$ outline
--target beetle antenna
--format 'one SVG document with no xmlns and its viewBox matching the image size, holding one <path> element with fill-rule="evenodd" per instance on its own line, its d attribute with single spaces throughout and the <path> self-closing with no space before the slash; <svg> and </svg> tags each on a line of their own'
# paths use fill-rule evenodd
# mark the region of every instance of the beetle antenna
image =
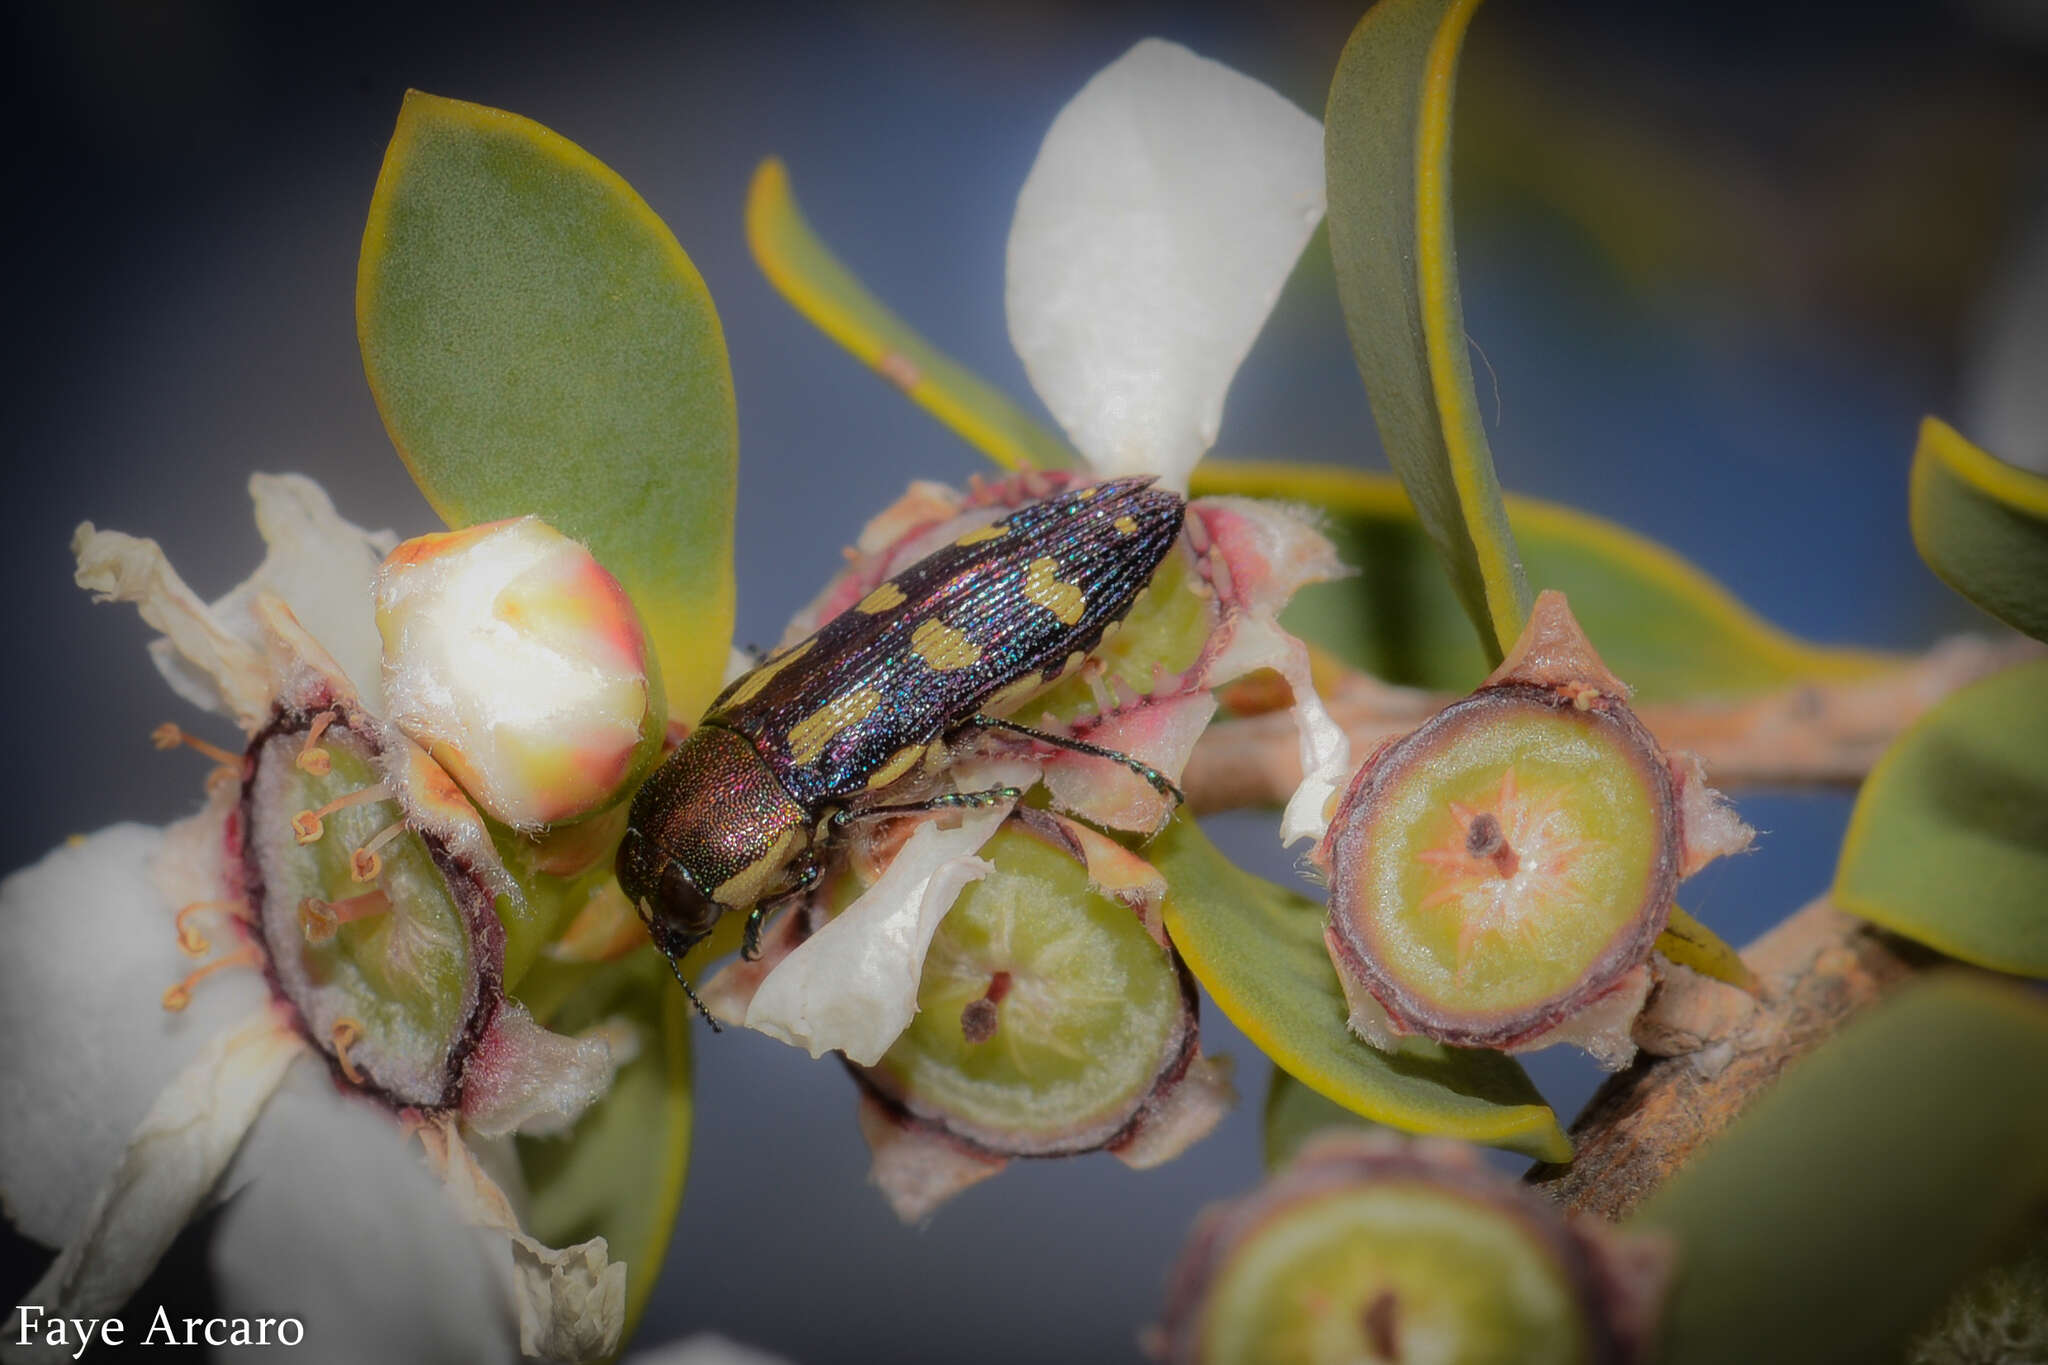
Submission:
<svg viewBox="0 0 2048 1365">
<path fill-rule="evenodd" d="M 672 958 L 668 958 L 672 973 L 690 1001 L 697 1009 L 714 1033 L 722 1033 L 722 1026 L 697 996 L 690 984 L 681 973 L 679 964 Z"/>
<path fill-rule="evenodd" d="M 699 1012 L 714 1033 L 723 1033 L 721 1025 L 695 993 L 691 985 L 681 971 L 676 957 L 660 947 L 658 938 L 655 945 L 663 954 L 675 978 L 692 1004 Z M 653 926 L 651 912 L 646 899 L 642 898 L 638 904 L 639 915 L 652 936 Z"/>
</svg>

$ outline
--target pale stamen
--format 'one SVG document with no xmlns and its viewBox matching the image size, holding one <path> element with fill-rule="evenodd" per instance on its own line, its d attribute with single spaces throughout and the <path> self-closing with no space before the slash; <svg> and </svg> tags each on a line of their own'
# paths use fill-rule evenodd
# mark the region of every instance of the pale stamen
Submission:
<svg viewBox="0 0 2048 1365">
<path fill-rule="evenodd" d="M 303 935 L 309 944 L 321 944 L 333 938 L 341 925 L 386 913 L 392 908 L 388 897 L 382 890 L 374 890 L 337 901 L 327 901 L 312 897 L 302 899 L 299 906 L 299 919 Z"/>
<path fill-rule="evenodd" d="M 314 719 L 295 761 L 295 767 L 313 776 L 326 776 L 331 770 L 331 760 L 329 752 L 319 745 L 319 740 L 336 717 L 332 711 L 322 713 Z"/>
<path fill-rule="evenodd" d="M 177 984 L 167 989 L 161 999 L 162 1008 L 170 1012 L 181 1012 L 190 1004 L 192 988 L 207 977 L 226 968 L 258 965 L 262 959 L 256 944 L 250 943 L 198 968 Z"/>
<path fill-rule="evenodd" d="M 330 1041 L 339 1066 L 347 1080 L 353 1085 L 362 1086 L 364 1078 L 350 1059 L 350 1048 L 363 1037 L 364 1032 L 360 1023 L 348 1017 L 342 1017 L 335 1022 L 330 1031 Z"/>
<path fill-rule="evenodd" d="M 291 826 L 298 843 L 304 845 L 318 842 L 324 835 L 324 818 L 343 809 L 367 802 L 388 799 L 391 793 L 387 784 L 380 782 L 336 798 L 316 809 L 301 810 L 291 818 Z"/>
<path fill-rule="evenodd" d="M 243 765 L 243 756 L 192 735 L 173 722 L 166 722 L 154 729 L 150 736 L 152 744 L 160 751 L 168 752 L 181 746 L 190 748 L 239 775 Z"/>
<path fill-rule="evenodd" d="M 372 882 L 380 875 L 383 865 L 379 850 L 406 830 L 405 820 L 401 819 L 391 823 L 373 836 L 351 855 L 351 878 L 358 883 Z"/>
<path fill-rule="evenodd" d="M 174 920 L 179 947 L 187 956 L 198 959 L 210 951 L 211 942 L 193 922 L 199 915 L 216 912 L 245 919 L 246 903 L 238 899 L 198 901 L 185 905 L 176 912 Z"/>
</svg>

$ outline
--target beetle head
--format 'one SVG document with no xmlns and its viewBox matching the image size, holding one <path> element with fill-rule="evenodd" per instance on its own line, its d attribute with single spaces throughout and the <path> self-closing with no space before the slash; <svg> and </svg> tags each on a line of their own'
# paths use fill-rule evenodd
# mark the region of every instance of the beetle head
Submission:
<svg viewBox="0 0 2048 1365">
<path fill-rule="evenodd" d="M 639 910 L 657 947 L 674 962 L 684 956 L 691 948 L 710 934 L 726 907 L 699 889 L 686 867 L 635 828 L 629 827 L 619 846 L 616 867 L 620 887 Z"/>
</svg>

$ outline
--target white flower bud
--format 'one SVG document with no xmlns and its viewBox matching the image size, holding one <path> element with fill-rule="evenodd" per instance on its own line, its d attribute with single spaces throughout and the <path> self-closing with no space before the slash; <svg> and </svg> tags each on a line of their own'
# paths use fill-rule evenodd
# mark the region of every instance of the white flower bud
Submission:
<svg viewBox="0 0 2048 1365">
<path fill-rule="evenodd" d="M 386 700 L 392 721 L 435 756 L 488 814 L 514 827 L 535 828 L 589 813 L 623 793 L 635 773 L 659 751 L 664 717 L 643 628 L 625 591 L 585 548 L 533 516 L 410 539 L 386 557 L 374 585 Z"/>
</svg>

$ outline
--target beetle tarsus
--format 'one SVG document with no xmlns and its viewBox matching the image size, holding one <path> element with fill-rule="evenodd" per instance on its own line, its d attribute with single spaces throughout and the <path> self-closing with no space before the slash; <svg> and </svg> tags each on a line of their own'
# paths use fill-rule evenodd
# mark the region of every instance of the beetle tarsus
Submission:
<svg viewBox="0 0 2048 1365">
<path fill-rule="evenodd" d="M 1124 766 L 1177 806 L 1185 803 L 1184 793 L 1173 781 L 1149 765 L 1127 754 L 1082 740 L 1049 732 L 998 717 L 978 714 L 966 722 L 966 726 L 1003 731 L 1059 748 L 1116 762 Z"/>
</svg>

